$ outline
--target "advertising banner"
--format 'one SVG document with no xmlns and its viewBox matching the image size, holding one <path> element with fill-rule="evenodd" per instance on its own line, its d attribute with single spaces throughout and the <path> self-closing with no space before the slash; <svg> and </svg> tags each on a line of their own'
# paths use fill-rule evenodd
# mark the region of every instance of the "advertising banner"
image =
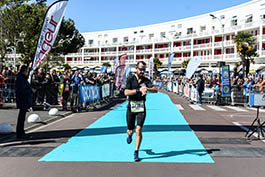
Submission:
<svg viewBox="0 0 265 177">
<path fill-rule="evenodd" d="M 222 96 L 225 97 L 230 97 L 231 93 L 230 78 L 230 72 L 229 67 L 228 65 L 224 65 L 224 67 L 223 65 L 221 69 L 222 71 L 221 70 L 222 76 Z"/>
<path fill-rule="evenodd" d="M 32 66 L 29 77 L 29 82 L 33 73 L 46 58 L 51 50 L 57 36 L 62 20 L 66 7 L 68 0 L 59 0 L 54 3 L 47 9 L 38 41 L 35 54 L 33 61 Z"/>
<path fill-rule="evenodd" d="M 100 87 L 95 85 L 80 85 L 79 90 L 80 88 L 80 97 L 81 103 L 93 101 L 100 100 Z"/>
</svg>

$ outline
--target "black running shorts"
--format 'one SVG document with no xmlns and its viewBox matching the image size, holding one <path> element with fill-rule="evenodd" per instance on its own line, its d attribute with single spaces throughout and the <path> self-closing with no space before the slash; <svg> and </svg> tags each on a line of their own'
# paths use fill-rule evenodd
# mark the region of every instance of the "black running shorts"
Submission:
<svg viewBox="0 0 265 177">
<path fill-rule="evenodd" d="M 129 104 L 128 102 L 127 108 L 127 112 L 126 116 L 127 120 L 127 126 L 128 130 L 134 130 L 135 128 L 135 122 L 137 119 L 137 126 L 143 127 L 144 121 L 145 121 L 146 113 L 146 109 L 144 106 L 144 112 L 137 113 L 131 112 L 130 102 Z"/>
</svg>

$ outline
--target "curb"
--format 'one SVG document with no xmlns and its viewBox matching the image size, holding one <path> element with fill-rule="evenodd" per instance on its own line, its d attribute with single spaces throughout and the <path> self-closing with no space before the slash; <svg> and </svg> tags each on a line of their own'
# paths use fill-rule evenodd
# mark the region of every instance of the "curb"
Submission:
<svg viewBox="0 0 265 177">
<path fill-rule="evenodd" d="M 72 113 L 73 112 L 69 111 L 63 114 L 52 117 L 46 120 L 41 122 L 42 123 L 36 123 L 36 124 L 25 128 L 25 132 L 27 132 L 42 126 L 45 124 L 48 124 L 53 122 L 57 120 L 59 120 L 63 118 L 72 114 Z M 7 134 L 2 136 L 1 138 L 0 136 L 0 143 L 5 140 L 10 139 L 8 138 L 12 138 L 16 136 L 15 132 L 10 133 L 12 134 Z"/>
</svg>

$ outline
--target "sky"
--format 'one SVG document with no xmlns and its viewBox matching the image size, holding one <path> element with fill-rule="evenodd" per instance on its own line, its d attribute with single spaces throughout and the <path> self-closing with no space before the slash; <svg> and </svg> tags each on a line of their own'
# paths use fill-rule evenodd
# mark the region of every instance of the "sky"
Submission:
<svg viewBox="0 0 265 177">
<path fill-rule="evenodd" d="M 182 1 L 178 0 L 108 0 L 69 0 L 66 10 L 65 15 L 66 19 L 70 18 L 74 20 L 76 28 L 81 32 L 91 32 L 109 30 L 148 25 L 166 22 L 209 13 L 227 8 L 247 2 L 252 0 L 186 0 Z M 46 5 L 50 5 L 57 0 L 48 0 Z"/>
</svg>

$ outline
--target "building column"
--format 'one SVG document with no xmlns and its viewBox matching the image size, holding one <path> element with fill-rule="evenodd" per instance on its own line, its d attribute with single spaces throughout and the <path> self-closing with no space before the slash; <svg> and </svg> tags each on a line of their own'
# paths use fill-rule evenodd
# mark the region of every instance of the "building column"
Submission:
<svg viewBox="0 0 265 177">
<path fill-rule="evenodd" d="M 101 47 L 99 47 L 99 60 L 98 61 L 100 65 L 101 62 Z"/>
<path fill-rule="evenodd" d="M 136 45 L 134 43 L 134 63 L 136 63 Z"/>
<path fill-rule="evenodd" d="M 212 44 L 212 52 L 211 50 L 212 56 L 212 61 L 214 61 L 214 49 L 215 39 L 214 41 L 215 37 L 214 39 L 215 36 L 213 34 L 211 38 Z"/>
<path fill-rule="evenodd" d="M 154 59 L 155 57 L 155 43 L 153 41 L 152 46 L 152 55 Z"/>
<path fill-rule="evenodd" d="M 259 36 L 260 34 L 259 39 L 259 56 L 262 56 L 262 45 L 263 33 L 263 29 L 262 22 L 261 20 L 260 28 L 259 32 L 260 30 Z"/>
<path fill-rule="evenodd" d="M 82 48 L 81 50 L 82 54 L 82 64 L 84 64 L 84 50 L 86 49 Z"/>
</svg>

